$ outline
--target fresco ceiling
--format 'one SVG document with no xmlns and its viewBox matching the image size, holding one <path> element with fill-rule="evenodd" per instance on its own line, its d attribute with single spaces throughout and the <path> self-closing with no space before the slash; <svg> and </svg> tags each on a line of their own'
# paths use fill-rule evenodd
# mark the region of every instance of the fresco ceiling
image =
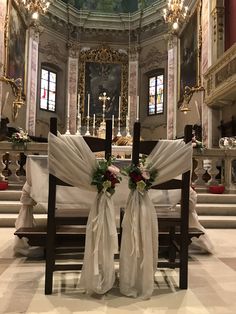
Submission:
<svg viewBox="0 0 236 314">
<path fill-rule="evenodd" d="M 63 2 L 68 3 L 72 5 L 79 10 L 82 9 L 82 10 L 97 11 L 108 13 L 126 13 L 130 12 L 132 13 L 138 10 L 143 9 L 151 5 L 160 1 L 154 0 L 62 0 Z"/>
</svg>

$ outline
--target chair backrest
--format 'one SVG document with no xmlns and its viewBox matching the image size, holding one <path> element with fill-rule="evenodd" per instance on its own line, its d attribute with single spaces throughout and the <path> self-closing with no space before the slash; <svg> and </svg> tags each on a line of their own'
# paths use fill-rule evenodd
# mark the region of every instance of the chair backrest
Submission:
<svg viewBox="0 0 236 314">
<path fill-rule="evenodd" d="M 112 121 L 110 120 L 106 120 L 106 138 L 104 139 L 92 137 L 84 137 L 84 139 L 90 148 L 93 152 L 105 151 L 105 158 L 107 159 L 111 156 L 112 138 Z M 54 222 L 56 202 L 56 186 L 58 185 L 65 186 L 69 186 L 70 185 L 65 182 L 61 181 L 60 179 L 55 176 L 51 174 L 49 174 L 49 183 L 48 206 L 48 226 L 53 224 Z M 50 121 L 50 132 L 55 135 L 57 135 L 57 118 L 51 118 Z"/>
<path fill-rule="evenodd" d="M 141 126 L 140 122 L 136 122 L 134 123 L 133 136 L 132 159 L 132 163 L 136 165 L 139 163 L 139 158 L 140 154 L 142 154 L 149 155 L 155 146 L 158 142 L 158 140 L 154 141 L 140 141 L 140 134 Z M 190 171 L 189 171 L 185 174 L 183 174 L 182 180 L 178 180 L 174 179 L 170 180 L 167 182 L 154 186 L 153 185 L 153 189 L 180 189 L 182 188 L 182 184 L 184 183 L 186 179 L 184 179 L 187 175 L 188 177 L 188 172 L 190 177 Z M 190 125 L 186 125 L 184 131 L 184 140 L 186 144 L 192 140 L 192 126 Z M 191 179 L 186 180 L 188 181 Z"/>
</svg>

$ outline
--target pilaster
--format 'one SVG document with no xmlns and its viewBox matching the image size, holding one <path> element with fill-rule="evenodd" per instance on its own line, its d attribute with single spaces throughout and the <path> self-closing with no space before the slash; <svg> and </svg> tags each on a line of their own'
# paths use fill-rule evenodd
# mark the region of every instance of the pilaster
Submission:
<svg viewBox="0 0 236 314">
<path fill-rule="evenodd" d="M 7 9 L 7 1 L 5 0 L 0 0 L 0 76 L 4 75 L 5 54 L 5 50 L 4 35 L 6 31 L 6 21 L 5 21 Z M 0 81 L 0 102 L 2 102 L 2 84 Z"/>
<path fill-rule="evenodd" d="M 27 62 L 27 90 L 26 107 L 26 129 L 30 135 L 35 135 L 36 120 L 37 98 L 37 93 L 38 85 L 37 87 L 38 79 L 38 58 L 39 38 L 40 30 L 39 26 L 35 25 L 31 25 L 27 31 L 28 43 L 28 58 L 26 58 Z"/>
<path fill-rule="evenodd" d="M 139 49 L 138 47 L 134 47 L 130 49 L 129 58 L 129 64 L 128 85 L 128 94 L 130 97 L 130 124 L 131 130 L 133 125 L 137 118 L 137 106 L 139 106 L 138 102 L 139 90 L 138 86 L 139 78 Z"/>
<path fill-rule="evenodd" d="M 176 136 L 176 119 L 177 111 L 178 83 L 177 85 L 178 79 L 178 38 L 175 36 L 171 36 L 170 38 L 169 36 L 168 47 L 168 69 L 167 84 L 168 88 L 167 99 L 167 139 L 174 139 Z"/>
<path fill-rule="evenodd" d="M 224 46 L 225 40 L 224 36 L 225 30 L 225 15 L 224 0 L 215 0 L 211 2 L 212 4 L 211 12 L 212 28 L 212 63 L 216 62 L 219 57 L 224 53 Z"/>
<path fill-rule="evenodd" d="M 69 114 L 69 126 L 71 134 L 75 134 L 76 132 L 76 128 L 77 106 L 78 83 L 78 78 L 79 72 L 78 74 L 79 69 L 78 68 L 79 48 L 79 44 L 76 42 L 71 42 L 67 44 L 68 50 L 68 79 L 67 86 L 68 94 L 69 96 L 67 97 L 68 101 L 67 106 L 67 119 L 68 117 L 68 112 Z"/>
</svg>

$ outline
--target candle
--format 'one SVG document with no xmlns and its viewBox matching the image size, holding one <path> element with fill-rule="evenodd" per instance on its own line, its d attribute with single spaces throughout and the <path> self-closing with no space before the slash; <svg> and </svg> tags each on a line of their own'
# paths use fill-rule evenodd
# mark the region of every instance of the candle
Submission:
<svg viewBox="0 0 236 314">
<path fill-rule="evenodd" d="M 80 109 L 80 94 L 78 94 L 78 98 L 77 109 L 77 116 L 79 119 Z"/>
<path fill-rule="evenodd" d="M 70 115 L 70 107 L 69 109 L 70 105 L 70 93 L 68 93 L 68 100 L 67 111 L 67 115 L 68 119 Z"/>
<path fill-rule="evenodd" d="M 96 119 L 95 114 L 93 114 L 93 127 L 95 130 L 95 125 Z"/>
<path fill-rule="evenodd" d="M 139 96 L 137 96 L 137 100 L 136 111 L 136 119 L 138 122 L 139 118 Z"/>
<path fill-rule="evenodd" d="M 112 115 L 112 129 L 114 129 L 114 115 Z"/>
<path fill-rule="evenodd" d="M 130 96 L 128 96 L 128 118 L 130 118 Z"/>
<path fill-rule="evenodd" d="M 120 119 L 121 115 L 121 96 L 119 96 L 119 108 L 118 115 L 118 119 Z"/>
<path fill-rule="evenodd" d="M 87 117 L 91 116 L 90 115 L 90 110 L 89 112 L 90 106 L 90 94 L 88 94 L 88 104 Z"/>
</svg>

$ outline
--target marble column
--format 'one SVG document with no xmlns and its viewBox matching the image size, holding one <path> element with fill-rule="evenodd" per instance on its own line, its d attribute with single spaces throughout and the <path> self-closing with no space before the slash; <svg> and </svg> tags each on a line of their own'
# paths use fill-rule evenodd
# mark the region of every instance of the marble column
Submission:
<svg viewBox="0 0 236 314">
<path fill-rule="evenodd" d="M 168 72 L 167 83 L 168 87 L 167 100 L 167 139 L 175 139 L 176 137 L 176 122 L 177 106 L 177 102 L 178 92 L 177 90 L 178 86 L 177 81 L 178 83 L 178 40 L 176 36 L 172 36 L 169 38 L 168 47 Z"/>
<path fill-rule="evenodd" d="M 5 20 L 7 9 L 7 1 L 5 0 L 0 0 L 0 75 L 1 77 L 4 73 L 4 71 L 5 55 L 4 57 L 5 51 L 4 39 L 5 29 Z M 0 82 L 0 102 L 2 102 L 2 82 Z"/>
<path fill-rule="evenodd" d="M 67 116 L 69 111 L 69 123 L 70 132 L 71 134 L 75 134 L 77 129 L 76 129 L 77 107 L 78 86 L 78 65 L 79 51 L 79 47 L 78 43 L 69 43 L 68 46 L 68 72 L 67 90 L 70 97 L 66 98 L 69 100 L 67 104 L 68 107 L 69 105 L 69 110 L 67 106 Z"/>
<path fill-rule="evenodd" d="M 132 48 L 130 51 L 129 60 L 129 65 L 128 84 L 128 94 L 130 97 L 130 132 L 132 129 L 133 125 L 136 120 L 137 104 L 137 96 L 141 96 L 138 93 L 139 72 L 139 50 L 136 46 L 136 48 Z"/>
<path fill-rule="evenodd" d="M 28 42 L 28 47 L 27 70 L 27 86 L 26 109 L 26 129 L 30 135 L 35 135 L 36 121 L 37 96 L 38 82 L 38 59 L 39 37 L 39 33 L 40 33 L 38 25 L 34 25 L 29 28 L 27 32 Z"/>
<path fill-rule="evenodd" d="M 203 76 L 212 63 L 211 44 L 211 40 L 210 19 L 210 7 L 211 3 L 207 0 L 202 0 L 202 10 L 201 19 L 202 31 L 201 38 L 202 42 L 201 65 L 201 75 Z M 212 110 L 204 102 L 204 98 L 202 94 L 201 118 L 202 122 L 202 136 L 203 142 L 206 147 L 212 147 Z"/>
</svg>

